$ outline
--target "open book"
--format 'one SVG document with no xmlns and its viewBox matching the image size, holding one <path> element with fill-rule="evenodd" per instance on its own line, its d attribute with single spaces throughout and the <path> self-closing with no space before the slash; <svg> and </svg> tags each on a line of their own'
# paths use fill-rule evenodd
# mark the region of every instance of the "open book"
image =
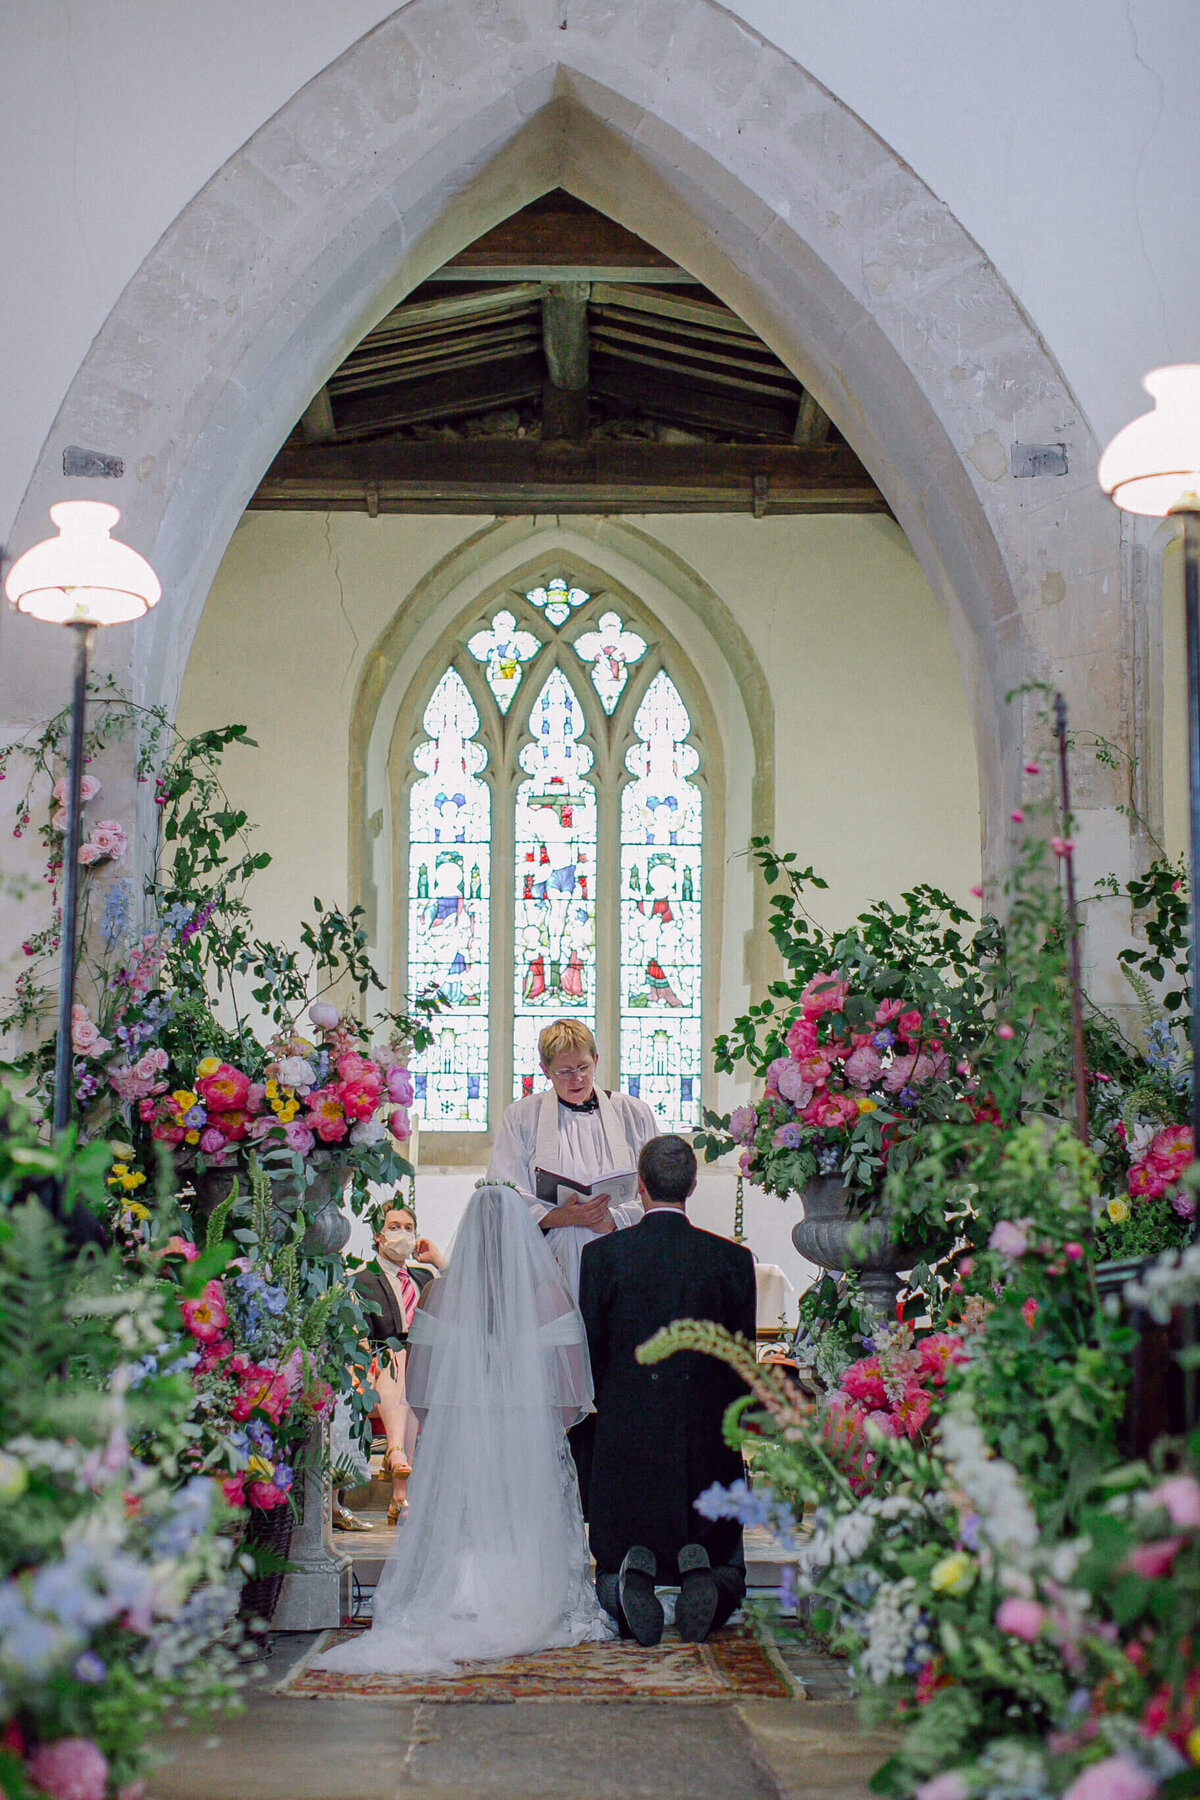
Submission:
<svg viewBox="0 0 1200 1800">
<path fill-rule="evenodd" d="M 596 1177 L 588 1183 L 553 1172 L 538 1169 L 536 1173 L 536 1193 L 538 1200 L 553 1206 L 564 1204 L 573 1197 L 590 1198 L 594 1195 L 609 1194 L 611 1208 L 637 1199 L 638 1179 L 636 1170 L 613 1171 Z"/>
</svg>

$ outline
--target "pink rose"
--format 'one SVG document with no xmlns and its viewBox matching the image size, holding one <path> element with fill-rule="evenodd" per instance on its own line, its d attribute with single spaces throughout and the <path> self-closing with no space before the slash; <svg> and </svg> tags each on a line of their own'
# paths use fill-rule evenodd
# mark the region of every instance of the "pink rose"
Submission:
<svg viewBox="0 0 1200 1800">
<path fill-rule="evenodd" d="M 169 1059 L 166 1052 L 158 1046 L 143 1053 L 132 1067 L 132 1072 L 139 1080 L 152 1082 L 168 1067 Z"/>
<path fill-rule="evenodd" d="M 287 1493 L 271 1482 L 258 1480 L 247 1484 L 246 1495 L 249 1505 L 257 1509 L 268 1510 L 287 1503 Z"/>
<path fill-rule="evenodd" d="M 798 1108 L 806 1107 L 813 1094 L 813 1085 L 805 1079 L 799 1065 L 795 1063 L 789 1063 L 787 1067 L 780 1072 L 777 1085 L 780 1096 Z"/>
<path fill-rule="evenodd" d="M 817 1048 L 817 1026 L 814 1018 L 802 1017 L 792 1024 L 787 1033 L 786 1040 L 789 1053 L 797 1061 L 804 1056 L 813 1054 Z"/>
<path fill-rule="evenodd" d="M 1156 1505 L 1164 1507 L 1175 1525 L 1189 1529 L 1200 1529 L 1200 1483 L 1192 1475 L 1175 1475 L 1167 1478 L 1144 1496 L 1145 1504 L 1152 1506 Z"/>
<path fill-rule="evenodd" d="M 877 1007 L 874 1018 L 874 1022 L 877 1027 L 883 1027 L 888 1025 L 904 1011 L 904 1002 L 897 1000 L 885 1000 Z"/>
<path fill-rule="evenodd" d="M 206 1156 L 221 1154 L 225 1149 L 226 1141 L 224 1134 L 214 1126 L 208 1126 L 200 1133 L 199 1148 Z"/>
<path fill-rule="evenodd" d="M 411 1121 L 407 1107 L 397 1106 L 390 1111 L 387 1121 L 388 1129 L 396 1139 L 402 1142 L 407 1140 L 412 1134 Z"/>
<path fill-rule="evenodd" d="M 70 1737 L 37 1746 L 28 1758 L 27 1771 L 34 1785 L 54 1800 L 105 1800 L 108 1771 L 107 1759 L 95 1743 L 86 1738 Z"/>
<path fill-rule="evenodd" d="M 71 1040 L 74 1052 L 78 1055 L 98 1057 L 112 1049 L 111 1042 L 102 1036 L 97 1025 L 90 1018 L 84 1005 L 77 1003 L 72 1008 Z"/>
<path fill-rule="evenodd" d="M 186 1330 L 200 1343 L 214 1343 L 220 1338 L 229 1324 L 222 1282 L 214 1279 L 206 1283 L 197 1299 L 183 1299 L 178 1303 Z"/>
<path fill-rule="evenodd" d="M 276 1132 L 282 1132 L 284 1128 L 274 1114 L 268 1114 L 254 1118 L 248 1128 L 248 1136 L 250 1140 L 258 1142 Z"/>
<path fill-rule="evenodd" d="M 100 861 L 104 854 L 98 846 L 88 841 L 81 844 L 78 854 L 78 860 L 81 865 L 91 866 Z"/>
<path fill-rule="evenodd" d="M 846 1078 L 854 1085 L 863 1089 L 870 1087 L 878 1078 L 882 1068 L 882 1060 L 878 1051 L 868 1045 L 854 1049 L 845 1061 L 844 1070 Z"/>
<path fill-rule="evenodd" d="M 765 1072 L 765 1091 L 770 1094 L 778 1094 L 778 1078 L 784 1071 L 793 1066 L 791 1058 L 786 1057 L 777 1057 L 769 1064 Z"/>
<path fill-rule="evenodd" d="M 1007 1634 L 1015 1636 L 1028 1643 L 1036 1641 L 1039 1636 L 1046 1617 L 1046 1609 L 1037 1601 L 1016 1596 L 1010 1596 L 1000 1603 L 995 1620 L 997 1628 Z"/>
<path fill-rule="evenodd" d="M 265 1100 L 265 1084 L 259 1083 L 251 1083 L 248 1088 L 245 1103 L 245 1109 L 252 1115 L 261 1111 Z"/>
<path fill-rule="evenodd" d="M 247 1503 L 245 1488 L 245 1471 L 240 1471 L 236 1474 L 222 1479 L 220 1485 L 226 1501 L 231 1506 L 244 1507 Z"/>
<path fill-rule="evenodd" d="M 315 1146 L 315 1136 L 309 1126 L 299 1119 L 292 1119 L 284 1128 L 285 1138 L 290 1149 L 301 1156 L 307 1156 Z"/>
<path fill-rule="evenodd" d="M 921 1035 L 923 1027 L 922 1014 L 916 1009 L 910 1009 L 900 1013 L 896 1019 L 896 1030 L 899 1036 L 907 1040 L 917 1038 Z"/>
<path fill-rule="evenodd" d="M 80 800 L 85 804 L 94 798 L 101 790 L 101 782 L 95 777 L 84 774 L 80 782 Z M 52 798 L 62 806 L 67 804 L 69 777 L 63 775 L 54 785 L 52 792 Z"/>
<path fill-rule="evenodd" d="M 415 1089 L 412 1076 L 409 1070 L 397 1064 L 388 1067 L 385 1077 L 389 1098 L 396 1106 L 410 1107 L 414 1098 Z"/>
<path fill-rule="evenodd" d="M 1157 1579 L 1168 1574 L 1175 1559 L 1185 1540 L 1181 1535 L 1139 1546 L 1129 1553 L 1124 1566 L 1134 1573 L 1146 1579 Z"/>
<path fill-rule="evenodd" d="M 1126 1755 L 1119 1755 L 1106 1758 L 1085 1768 L 1065 1790 L 1062 1800 L 1150 1800 L 1159 1787 L 1159 1779 Z"/>
<path fill-rule="evenodd" d="M 1186 1219 L 1193 1219 L 1196 1213 L 1197 1204 L 1195 1195 L 1181 1188 L 1172 1194 L 1170 1203 L 1173 1211 L 1180 1217 Z"/>
<path fill-rule="evenodd" d="M 1005 1256 L 1014 1258 L 1023 1256 L 1028 1248 L 1028 1238 L 1022 1224 L 1009 1220 L 1000 1220 L 994 1228 L 989 1238 L 989 1247 Z"/>
</svg>

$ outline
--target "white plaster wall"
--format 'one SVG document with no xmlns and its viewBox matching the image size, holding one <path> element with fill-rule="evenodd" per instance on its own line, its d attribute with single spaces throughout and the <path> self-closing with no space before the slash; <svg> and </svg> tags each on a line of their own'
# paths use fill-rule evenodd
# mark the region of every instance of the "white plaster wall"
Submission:
<svg viewBox="0 0 1200 1800">
<path fill-rule="evenodd" d="M 776 843 L 812 861 L 831 883 L 812 908 L 830 926 L 846 921 L 869 900 L 928 879 L 970 904 L 969 888 L 979 879 L 979 811 L 974 748 L 959 670 L 932 593 L 898 526 L 881 517 L 658 517 L 630 520 L 688 564 L 731 609 L 768 676 L 775 711 Z M 357 675 L 379 633 L 422 575 L 484 523 L 475 518 L 249 513 L 234 536 L 201 619 L 183 687 L 178 724 L 185 733 L 243 721 L 260 748 L 228 753 L 227 791 L 260 827 L 255 842 L 275 859 L 250 890 L 256 925 L 266 936 L 291 939 L 313 896 L 345 903 L 349 836 L 347 750 Z M 726 851 L 731 860 L 746 843 L 750 745 L 727 677 L 709 688 L 726 746 Z M 728 866 L 718 1028 L 745 1007 L 749 892 L 744 861 Z M 747 1191 L 747 1236 L 762 1261 L 780 1263 L 798 1288 L 811 1273 L 789 1244 L 796 1210 L 756 1191 Z M 478 1171 L 424 1169 L 422 1224 L 436 1237 L 449 1237 Z M 706 1170 L 693 1208 L 697 1224 L 728 1232 L 733 1220 L 734 1174 Z M 746 1083 L 724 1080 L 721 1105 L 744 1098 Z M 428 1137 L 422 1150 L 427 1163 L 438 1153 Z"/>
<path fill-rule="evenodd" d="M 728 8 L 793 56 L 878 132 L 952 210 L 1006 278 L 1047 342 L 1101 440 L 1142 405 L 1137 382 L 1147 367 L 1199 355 L 1195 298 L 1200 279 L 1194 172 L 1200 164 L 1200 117 L 1189 87 L 1200 58 L 1200 9 L 1185 0 L 936 0 L 870 0 L 732 0 Z M 164 9 L 159 0 L 11 0 L 0 12 L 0 311 L 0 385 L 6 427 L 0 438 L 0 537 L 4 537 L 70 378 L 121 290 L 173 218 L 232 153 L 304 83 L 395 8 L 385 0 L 260 0 L 252 7 L 225 0 Z M 564 20 L 587 11 L 596 0 L 563 0 Z"/>
</svg>

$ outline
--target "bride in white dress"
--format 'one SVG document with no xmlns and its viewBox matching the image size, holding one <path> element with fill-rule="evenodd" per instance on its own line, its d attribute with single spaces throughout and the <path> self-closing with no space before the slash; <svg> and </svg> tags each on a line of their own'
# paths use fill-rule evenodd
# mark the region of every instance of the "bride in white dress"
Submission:
<svg viewBox="0 0 1200 1800">
<path fill-rule="evenodd" d="M 574 1463 L 567 1446 L 565 1431 L 592 1409 L 592 1382 L 583 1323 L 556 1261 L 522 1198 L 507 1186 L 482 1186 L 468 1202 L 444 1276 L 427 1288 L 408 1335 L 407 1401 L 423 1421 L 408 1492 L 409 1510 L 375 1592 L 372 1629 L 317 1658 L 316 1667 L 359 1672 L 451 1672 L 458 1661 L 502 1658 L 611 1636 L 614 1628 L 595 1600 Z"/>
</svg>

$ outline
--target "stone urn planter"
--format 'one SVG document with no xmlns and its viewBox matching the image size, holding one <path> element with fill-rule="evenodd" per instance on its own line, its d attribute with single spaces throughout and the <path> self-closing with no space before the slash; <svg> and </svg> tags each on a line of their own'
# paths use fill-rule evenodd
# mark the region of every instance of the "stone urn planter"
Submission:
<svg viewBox="0 0 1200 1800">
<path fill-rule="evenodd" d="M 823 1270 L 835 1273 L 854 1272 L 863 1302 L 877 1319 L 892 1321 L 900 1285 L 899 1274 L 937 1251 L 931 1246 L 901 1248 L 892 1241 L 888 1218 L 877 1210 L 853 1212 L 850 1194 L 839 1175 L 813 1177 L 803 1186 L 805 1217 L 791 1229 L 792 1242 L 800 1254 Z"/>
<path fill-rule="evenodd" d="M 336 1255 L 343 1249 L 351 1234 L 351 1223 L 342 1210 L 341 1197 L 346 1181 L 346 1170 L 342 1165 L 335 1164 L 319 1172 L 303 1192 L 303 1206 L 307 1223 L 302 1247 L 312 1255 Z M 235 1173 L 227 1169 L 209 1169 L 193 1172 L 190 1178 L 195 1197 L 188 1203 L 197 1243 L 203 1241 L 210 1216 L 232 1191 Z M 290 1170 L 272 1178 L 276 1194 L 282 1199 L 294 1200 L 299 1192 L 296 1179 Z M 277 1232 L 281 1238 L 290 1228 L 294 1210 L 280 1205 L 275 1214 Z M 248 1191 L 247 1178 L 243 1172 L 239 1177 L 242 1194 Z"/>
</svg>

